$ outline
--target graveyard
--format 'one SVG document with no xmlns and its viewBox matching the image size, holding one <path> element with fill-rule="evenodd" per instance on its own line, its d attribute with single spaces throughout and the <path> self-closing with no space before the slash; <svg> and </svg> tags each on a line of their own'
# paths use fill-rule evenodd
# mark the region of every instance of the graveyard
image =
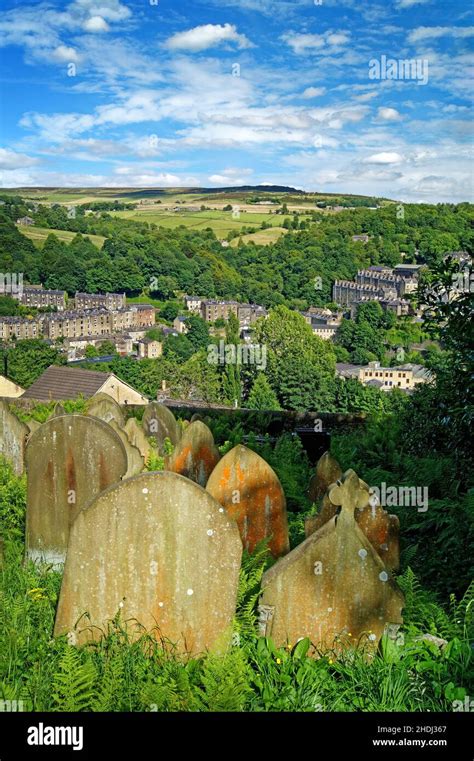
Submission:
<svg viewBox="0 0 474 761">
<path fill-rule="evenodd" d="M 121 406 L 105 393 L 89 399 L 22 407 L 0 399 L 0 698 L 31 711 L 207 711 L 299 711 L 306 712 L 441 711 L 472 691 L 472 583 L 463 594 L 450 591 L 450 609 L 418 580 L 415 554 L 403 536 L 414 532 L 413 506 L 404 512 L 381 503 L 374 472 L 364 466 L 358 448 L 371 429 L 343 427 L 331 433 L 327 450 L 312 463 L 299 438 L 286 430 L 271 438 L 263 432 L 268 421 L 262 416 L 262 430 L 246 430 L 234 415 L 202 410 L 191 415 L 155 401 L 141 407 Z"/>
</svg>

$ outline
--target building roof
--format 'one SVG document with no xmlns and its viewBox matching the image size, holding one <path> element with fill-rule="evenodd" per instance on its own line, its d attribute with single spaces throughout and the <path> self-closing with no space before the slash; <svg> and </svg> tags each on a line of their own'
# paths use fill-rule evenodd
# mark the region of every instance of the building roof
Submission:
<svg viewBox="0 0 474 761">
<path fill-rule="evenodd" d="M 73 399 L 80 395 L 88 398 L 97 393 L 112 373 L 107 373 L 76 368 L 71 368 L 53 365 L 46 369 L 44 373 L 28 388 L 21 398 L 27 398 L 48 401 L 52 399 L 58 400 L 63 399 Z"/>
</svg>

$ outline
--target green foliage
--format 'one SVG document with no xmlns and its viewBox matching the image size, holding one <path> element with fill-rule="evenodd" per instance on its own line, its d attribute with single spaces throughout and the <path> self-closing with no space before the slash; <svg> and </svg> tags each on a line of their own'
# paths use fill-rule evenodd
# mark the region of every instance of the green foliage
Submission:
<svg viewBox="0 0 474 761">
<path fill-rule="evenodd" d="M 26 476 L 19 477 L 14 475 L 12 467 L 0 455 L 0 537 L 5 536 L 12 536 L 21 537 L 24 531 L 26 508 Z"/>
<path fill-rule="evenodd" d="M 30 339 L 17 341 L 8 348 L 0 348 L 0 358 L 1 366 L 3 367 L 4 358 L 6 353 L 8 364 L 8 377 L 14 382 L 25 388 L 29 387 L 49 366 L 54 364 L 63 365 L 66 361 L 56 348 L 49 346 L 40 339 Z"/>
<path fill-rule="evenodd" d="M 280 406 L 276 395 L 272 389 L 268 380 L 264 373 L 259 373 L 256 377 L 248 397 L 245 403 L 245 406 L 250 409 L 265 410 L 279 410 Z"/>
<path fill-rule="evenodd" d="M 95 669 L 88 654 L 69 645 L 64 651 L 59 661 L 58 668 L 54 676 L 52 687 L 52 695 L 54 708 L 58 711 L 71 712 L 85 711 L 89 709 L 94 690 L 96 675 Z"/>
</svg>

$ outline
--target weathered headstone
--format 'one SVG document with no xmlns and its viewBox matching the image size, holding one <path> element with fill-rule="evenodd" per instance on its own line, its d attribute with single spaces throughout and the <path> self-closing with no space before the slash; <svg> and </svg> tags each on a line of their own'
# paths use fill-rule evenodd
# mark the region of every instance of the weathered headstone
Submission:
<svg viewBox="0 0 474 761">
<path fill-rule="evenodd" d="M 265 538 L 270 538 L 269 548 L 274 558 L 286 554 L 289 550 L 288 526 L 285 496 L 277 475 L 264 459 L 254 452 L 242 445 L 237 445 L 223 457 L 213 471 L 208 481 L 206 488 L 226 509 L 230 516 L 236 520 L 244 547 L 251 553 L 257 544 Z"/>
<path fill-rule="evenodd" d="M 124 429 L 125 433 L 126 433 L 131 444 L 139 450 L 145 462 L 148 460 L 153 451 L 152 447 L 142 428 L 136 418 L 132 417 L 127 420 Z"/>
<path fill-rule="evenodd" d="M 138 448 L 131 443 L 125 431 L 112 419 L 109 424 L 118 435 L 122 442 L 126 451 L 128 464 L 126 473 L 124 478 L 128 478 L 142 472 L 145 464 L 144 460 Z"/>
<path fill-rule="evenodd" d="M 86 405 L 86 415 L 95 417 L 109 423 L 113 420 L 122 428 L 124 427 L 125 423 L 124 417 L 120 405 L 109 395 L 101 392 L 92 397 L 88 401 Z"/>
<path fill-rule="evenodd" d="M 30 432 L 28 426 L 21 421 L 10 409 L 6 401 L 0 400 L 0 453 L 11 465 L 15 474 L 20 475 L 24 472 L 26 441 Z"/>
<path fill-rule="evenodd" d="M 220 459 L 220 453 L 215 445 L 213 436 L 209 428 L 202 422 L 196 421 L 186 428 L 181 439 L 166 462 L 166 470 L 180 474 L 205 487 L 210 475 Z"/>
<path fill-rule="evenodd" d="M 146 406 L 143 416 L 142 423 L 146 436 L 150 437 L 154 441 L 156 446 L 160 449 L 162 448 L 166 438 L 168 438 L 173 446 L 177 444 L 180 438 L 180 432 L 178 424 L 172 412 L 164 405 L 158 402 L 152 402 Z"/>
<path fill-rule="evenodd" d="M 211 649 L 219 650 L 228 646 L 236 602 L 242 546 L 237 527 L 224 510 L 205 490 L 187 479 L 170 472 L 144 473 L 108 488 L 80 513 L 73 524 L 56 619 L 55 634 L 71 633 L 70 639 L 79 645 L 91 638 L 98 639 L 120 609 L 122 619 L 132 635 L 137 631 L 137 623 L 160 639 L 177 647 L 178 651 L 196 655 Z M 80 620 L 87 611 L 88 617 Z"/>
<path fill-rule="evenodd" d="M 403 596 L 377 552 L 357 524 L 354 515 L 355 509 L 367 507 L 369 494 L 361 485 L 355 471 L 349 470 L 344 474 L 343 479 L 332 486 L 329 493 L 331 502 L 340 508 L 340 512 L 266 572 L 262 580 L 262 632 L 273 639 L 277 647 L 287 643 L 294 645 L 300 638 L 309 637 L 313 645 L 322 649 L 337 646 L 337 638 L 344 635 L 356 644 L 363 637 L 376 644 L 383 633 L 386 624 L 401 623 Z"/>
<path fill-rule="evenodd" d="M 26 534 L 27 556 L 36 561 L 42 561 L 56 565 L 63 563 L 66 554 L 70 527 L 81 509 L 94 497 L 112 483 L 120 480 L 127 472 L 127 456 L 124 446 L 116 432 L 106 423 L 96 418 L 77 415 L 67 415 L 50 419 L 31 435 L 26 448 L 27 488 L 27 517 Z"/>
<path fill-rule="evenodd" d="M 318 504 L 320 500 L 324 497 L 330 485 L 336 482 L 342 475 L 342 471 L 341 467 L 335 458 L 329 452 L 325 452 L 320 458 L 316 465 L 315 472 L 310 481 L 308 493 L 309 499 L 314 503 Z"/>
<path fill-rule="evenodd" d="M 369 502 L 368 506 L 355 510 L 355 519 L 389 570 L 398 570 L 400 561 L 399 534 L 399 518 L 395 515 L 389 515 L 380 505 L 376 505 Z M 307 537 L 318 530 L 326 523 L 337 514 L 338 508 L 331 501 L 327 492 L 323 498 L 320 510 L 317 515 L 307 518 L 305 522 L 305 533 Z M 372 499 L 370 489 L 367 483 L 359 479 L 360 488 L 367 492 L 368 498 Z"/>
</svg>

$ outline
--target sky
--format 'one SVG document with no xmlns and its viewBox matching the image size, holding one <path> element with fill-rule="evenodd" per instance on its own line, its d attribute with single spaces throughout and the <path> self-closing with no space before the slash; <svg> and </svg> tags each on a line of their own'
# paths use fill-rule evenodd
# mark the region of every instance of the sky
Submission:
<svg viewBox="0 0 474 761">
<path fill-rule="evenodd" d="M 4 0 L 0 24 L 0 186 L 136 187 L 219 186 L 278 184 L 320 192 L 339 192 L 381 196 L 409 202 L 459 202 L 473 199 L 472 118 L 474 13 L 464 0 L 91 0 L 24 2 Z"/>
</svg>

